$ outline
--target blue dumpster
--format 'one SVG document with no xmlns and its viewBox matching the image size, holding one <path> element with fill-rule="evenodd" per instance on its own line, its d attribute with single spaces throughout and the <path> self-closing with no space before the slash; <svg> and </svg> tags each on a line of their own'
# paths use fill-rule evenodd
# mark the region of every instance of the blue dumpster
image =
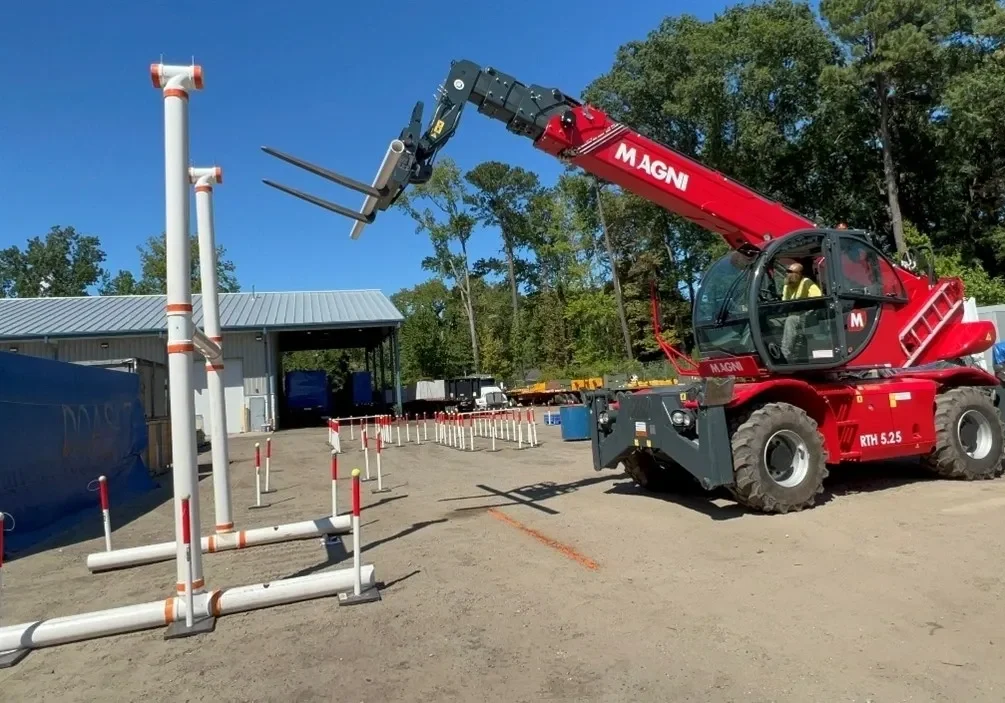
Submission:
<svg viewBox="0 0 1005 703">
<path fill-rule="evenodd" d="M 563 441 L 590 440 L 589 414 L 589 410 L 587 406 L 583 405 L 569 405 L 560 407 L 561 430 L 561 434 Z"/>
</svg>

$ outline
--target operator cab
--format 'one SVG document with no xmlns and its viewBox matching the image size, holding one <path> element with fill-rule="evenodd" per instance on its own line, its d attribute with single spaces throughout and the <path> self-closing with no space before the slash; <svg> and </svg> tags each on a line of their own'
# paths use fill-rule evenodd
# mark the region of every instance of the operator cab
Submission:
<svg viewBox="0 0 1005 703">
<path fill-rule="evenodd" d="M 755 354 L 769 371 L 781 373 L 832 369 L 849 363 L 863 350 L 877 328 L 883 304 L 901 305 L 908 301 L 906 291 L 892 263 L 863 234 L 842 230 L 813 229 L 795 232 L 772 242 L 762 252 L 733 251 L 714 263 L 703 278 L 693 315 L 696 342 L 702 358 L 708 360 Z"/>
</svg>

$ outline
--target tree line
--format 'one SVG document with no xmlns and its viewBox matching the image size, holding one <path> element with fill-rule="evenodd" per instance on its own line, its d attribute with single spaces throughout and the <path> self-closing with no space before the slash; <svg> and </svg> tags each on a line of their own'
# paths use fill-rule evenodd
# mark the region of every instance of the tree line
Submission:
<svg viewBox="0 0 1005 703">
<path fill-rule="evenodd" d="M 688 14 L 667 17 L 647 34 L 620 47 L 609 70 L 591 81 L 580 97 L 635 130 L 781 202 L 824 227 L 842 223 L 877 234 L 892 255 L 911 247 L 931 248 L 938 274 L 960 276 L 980 305 L 1005 302 L 1005 122 L 1005 10 L 999 0 L 820 0 L 818 11 L 806 2 L 770 0 L 728 8 L 707 22 Z M 519 166 L 491 160 L 464 172 L 452 159 L 440 157 L 430 182 L 408 189 L 397 204 L 431 247 L 422 265 L 430 278 L 391 296 L 406 318 L 400 335 L 403 381 L 448 377 L 480 371 L 515 383 L 525 378 L 571 378 L 615 372 L 666 374 L 650 321 L 649 284 L 655 280 L 662 304 L 664 336 L 687 349 L 691 345 L 690 313 L 704 270 L 726 250 L 720 238 L 657 206 L 571 167 L 551 184 Z M 99 241 L 68 228 L 56 228 L 46 237 L 0 251 L 0 294 L 7 296 L 152 293 L 164 291 L 163 238 L 151 237 L 140 250 L 139 274 L 105 271 Z M 348 368 L 344 353 L 306 354 L 296 365 L 328 365 L 332 373 Z M 238 290 L 235 268 L 220 249 L 221 290 Z M 470 254 L 474 237 L 494 237 L 497 255 L 476 259 Z M 193 281 L 198 281 L 197 248 L 193 240 Z"/>
<path fill-rule="evenodd" d="M 104 267 L 106 256 L 98 236 L 80 233 L 72 226 L 53 226 L 46 235 L 30 237 L 23 248 L 12 245 L 0 251 L 0 297 L 70 297 L 90 295 L 149 295 L 166 293 L 166 254 L 164 234 L 150 237 L 138 247 L 140 276 L 127 269 L 121 269 L 114 273 Z M 228 259 L 224 246 L 217 246 L 218 289 L 222 292 L 236 292 L 240 290 L 236 275 L 236 265 Z M 192 290 L 197 293 L 201 290 L 197 234 L 190 237 L 191 249 L 191 274 Z"/>
</svg>

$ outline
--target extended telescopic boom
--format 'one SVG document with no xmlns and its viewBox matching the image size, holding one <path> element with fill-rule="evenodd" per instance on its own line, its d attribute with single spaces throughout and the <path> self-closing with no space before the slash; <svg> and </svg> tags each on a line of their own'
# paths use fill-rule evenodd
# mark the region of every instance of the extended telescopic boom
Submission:
<svg viewBox="0 0 1005 703">
<path fill-rule="evenodd" d="M 654 202 L 719 235 L 734 249 L 761 248 L 765 242 L 797 230 L 816 226 L 812 221 L 707 167 L 616 122 L 596 108 L 585 105 L 558 90 L 535 85 L 526 86 L 505 73 L 467 61 L 455 61 L 438 94 L 438 99 L 427 129 L 422 130 L 423 102 L 416 103 L 410 122 L 392 144 L 405 147 L 389 168 L 387 156 L 372 187 L 263 146 L 267 153 L 367 195 L 363 208 L 358 212 L 270 181 L 264 182 L 320 206 L 355 219 L 353 238 L 382 210 L 388 209 L 408 185 L 429 180 L 436 155 L 455 133 L 466 103 L 475 103 L 479 112 L 504 122 L 511 132 L 530 138 L 535 147 Z"/>
</svg>

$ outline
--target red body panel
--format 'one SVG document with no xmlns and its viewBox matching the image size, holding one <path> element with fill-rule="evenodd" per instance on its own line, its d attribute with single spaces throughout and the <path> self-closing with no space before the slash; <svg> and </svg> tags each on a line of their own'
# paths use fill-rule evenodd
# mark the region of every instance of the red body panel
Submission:
<svg viewBox="0 0 1005 703">
<path fill-rule="evenodd" d="M 906 372 L 890 378 L 812 384 L 796 378 L 775 378 L 759 382 L 736 384 L 729 408 L 738 409 L 752 402 L 788 402 L 805 410 L 817 423 L 824 440 L 829 464 L 850 461 L 868 461 L 926 454 L 933 449 L 935 441 L 935 396 L 945 388 L 964 385 L 977 386 L 993 386 L 998 382 L 992 375 L 971 367 L 955 367 L 946 369 Z"/>
</svg>

